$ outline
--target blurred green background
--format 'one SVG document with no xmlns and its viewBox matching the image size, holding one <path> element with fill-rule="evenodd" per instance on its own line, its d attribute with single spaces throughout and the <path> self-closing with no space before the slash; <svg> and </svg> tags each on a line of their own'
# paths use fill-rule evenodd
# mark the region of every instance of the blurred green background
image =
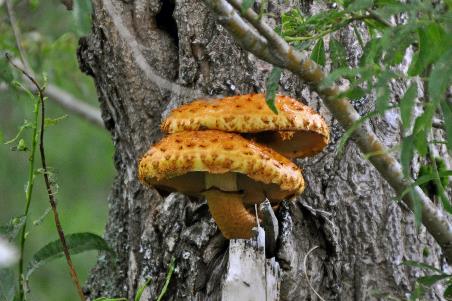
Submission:
<svg viewBox="0 0 452 301">
<path fill-rule="evenodd" d="M 67 234 L 77 232 L 92 232 L 102 236 L 107 217 L 107 197 L 114 177 L 113 148 L 108 132 L 87 122 L 60 108 L 50 100 L 47 104 L 47 117 L 55 118 L 64 115 L 69 115 L 56 125 L 46 128 L 46 151 L 48 164 L 56 174 L 58 207 L 64 230 Z M 46 73 L 50 82 L 98 108 L 96 92 L 92 79 L 79 71 L 76 55 L 78 41 L 77 30 L 72 14 L 57 0 L 25 0 L 12 1 L 18 24 L 22 33 L 22 44 L 30 63 L 36 74 Z M 12 145 L 0 143 L 0 224 L 5 224 L 13 217 L 23 214 L 25 206 L 25 197 L 24 188 L 27 180 L 29 152 L 12 151 Z M 29 300 L 78 300 L 76 291 L 71 281 L 65 260 L 61 258 L 54 261 L 37 270 L 31 277 Z M 51 212 L 44 214 L 50 208 L 42 176 L 37 176 L 30 209 L 25 265 L 37 250 L 49 242 L 58 238 Z M 17 89 L 3 85 L 0 94 L 0 130 L 3 134 L 3 142 L 13 138 L 24 121 L 32 119 L 33 103 L 24 93 Z M 15 44 L 4 1 L 0 1 L 0 51 L 7 51 L 18 58 L 18 53 Z M 97 252 L 93 251 L 74 256 L 73 260 L 81 281 L 85 281 L 96 260 Z M 30 145 L 31 128 L 24 133 L 24 140 Z M 39 153 L 34 166 L 40 167 Z M 32 223 L 42 218 L 42 222 L 36 226 Z"/>
</svg>

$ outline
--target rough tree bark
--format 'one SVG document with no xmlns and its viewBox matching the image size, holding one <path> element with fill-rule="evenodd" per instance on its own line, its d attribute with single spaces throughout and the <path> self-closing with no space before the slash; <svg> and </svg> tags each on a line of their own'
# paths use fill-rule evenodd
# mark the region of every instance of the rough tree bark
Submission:
<svg viewBox="0 0 452 301">
<path fill-rule="evenodd" d="M 151 276 L 151 284 L 145 291 L 142 300 L 155 300 L 163 285 L 168 263 L 173 255 L 176 259 L 176 268 L 165 300 L 217 300 L 221 294 L 221 280 L 227 261 L 227 242 L 219 233 L 203 201 L 191 200 L 179 194 L 164 196 L 139 184 L 136 172 L 138 160 L 151 144 L 161 137 L 159 126 L 163 114 L 178 104 L 192 100 L 192 95 L 167 90 L 156 84 L 140 67 L 134 47 L 138 47 L 147 62 L 160 77 L 194 89 L 206 95 L 224 95 L 263 91 L 265 78 L 272 67 L 240 49 L 200 0 L 93 0 L 93 33 L 80 41 L 79 56 L 81 69 L 95 78 L 103 119 L 116 147 L 114 162 L 118 173 L 109 198 L 110 212 L 105 236 L 117 254 L 115 258 L 108 254 L 101 254 L 85 289 L 91 299 L 101 296 L 133 298 L 136 288 Z M 343 131 L 314 94 L 293 75 L 285 73 L 281 81 L 281 92 L 300 98 L 323 114 L 331 125 L 332 141 L 324 152 L 311 159 L 300 160 L 308 186 L 303 196 L 293 203 L 285 202 L 278 213 L 280 225 L 277 259 L 282 268 L 281 300 L 317 300 L 304 275 L 303 259 L 312 246 L 320 246 L 308 258 L 307 273 L 314 288 L 327 300 L 369 300 L 387 294 L 403 298 L 410 289 L 419 270 L 399 265 L 405 259 L 424 261 L 439 266 L 444 262 L 437 245 L 423 227 L 416 231 L 412 215 L 393 201 L 394 193 L 370 164 L 364 160 L 355 146 L 350 143 L 340 157 L 336 151 L 336 143 Z M 372 120 L 371 125 L 381 139 L 390 147 L 400 140 L 400 122 L 395 111 Z M 271 1 L 268 9 L 276 16 L 290 7 L 300 7 L 306 14 L 327 8 L 322 4 L 303 1 Z M 348 46 L 350 63 L 354 65 L 361 50 L 352 37 L 352 31 L 343 30 L 335 36 Z M 126 40 L 112 17 L 111 8 L 138 44 Z M 355 104 L 361 114 L 373 109 L 373 98 L 369 98 Z M 403 83 L 393 83 L 393 93 L 400 95 L 404 88 Z M 428 298 L 439 299 L 437 292 L 433 291 Z M 422 253 L 425 248 L 429 249 L 428 255 Z"/>
</svg>

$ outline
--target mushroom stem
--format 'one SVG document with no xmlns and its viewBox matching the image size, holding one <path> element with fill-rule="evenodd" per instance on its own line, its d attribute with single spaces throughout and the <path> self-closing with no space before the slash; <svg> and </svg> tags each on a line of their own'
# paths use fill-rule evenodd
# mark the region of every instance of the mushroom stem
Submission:
<svg viewBox="0 0 452 301">
<path fill-rule="evenodd" d="M 256 218 L 247 211 L 242 201 L 242 197 L 240 194 L 232 193 L 226 193 L 215 189 L 211 189 L 203 193 L 207 200 L 210 212 L 217 224 L 224 237 L 228 239 L 233 238 L 238 238 L 249 239 L 252 235 L 252 228 L 256 226 Z"/>
</svg>

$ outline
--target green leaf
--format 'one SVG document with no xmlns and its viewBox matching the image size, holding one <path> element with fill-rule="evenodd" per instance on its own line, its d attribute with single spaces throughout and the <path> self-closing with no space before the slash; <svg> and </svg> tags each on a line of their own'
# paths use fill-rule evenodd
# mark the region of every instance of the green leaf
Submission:
<svg viewBox="0 0 452 301">
<path fill-rule="evenodd" d="M 26 220 L 26 216 L 17 216 L 19 217 L 14 217 L 10 219 L 10 220 L 7 224 L 3 225 L 0 226 L 0 236 L 4 237 L 10 241 L 14 240 L 17 236 L 19 232 Z"/>
<path fill-rule="evenodd" d="M 402 139 L 401 154 L 401 162 L 403 173 L 405 177 L 409 177 L 410 175 L 410 164 L 414 153 L 413 142 L 413 136 L 412 135 L 408 136 L 407 136 Z"/>
<path fill-rule="evenodd" d="M 0 268 L 0 300 L 5 301 L 13 301 L 14 299 L 16 288 L 16 279 L 14 271 L 10 268 Z"/>
<path fill-rule="evenodd" d="M 366 8 L 371 8 L 373 4 L 373 0 L 356 0 L 352 2 L 351 3 L 347 8 L 348 11 L 355 12 L 361 10 L 368 9 Z"/>
<path fill-rule="evenodd" d="M 445 97 L 446 89 L 451 85 L 452 81 L 452 64 L 450 63 L 452 60 L 452 49 L 450 49 L 441 56 L 434 64 L 431 71 L 428 82 L 428 89 L 430 96 L 430 101 L 434 103 L 435 105 L 440 103 Z"/>
<path fill-rule="evenodd" d="M 433 271 L 441 273 L 443 273 L 442 271 L 430 265 L 423 263 L 415 261 L 409 260 L 402 262 L 402 265 L 413 267 L 430 270 Z"/>
<path fill-rule="evenodd" d="M 360 87 L 359 86 L 356 86 L 352 87 L 343 93 L 340 94 L 344 96 L 351 100 L 359 100 L 363 98 L 366 94 L 366 91 Z"/>
<path fill-rule="evenodd" d="M 418 31 L 419 41 L 419 49 L 415 58 L 410 65 L 408 72 L 409 76 L 415 76 L 420 74 L 424 71 L 426 67 L 434 61 L 444 52 L 445 48 L 445 33 L 439 24 L 435 23 L 431 23 L 426 26 L 419 27 Z"/>
<path fill-rule="evenodd" d="M 369 41 L 368 41 L 363 50 L 363 53 L 360 59 L 360 61 L 359 66 L 363 67 L 370 64 L 374 64 L 376 63 L 381 59 L 382 53 L 381 42 L 380 44 L 381 39 L 380 38 L 376 38 Z"/>
<path fill-rule="evenodd" d="M 20 127 L 18 132 L 15 137 L 10 140 L 7 141 L 3 144 L 10 144 L 14 142 L 21 137 L 21 135 L 25 129 L 32 128 L 33 126 L 34 125 L 26 120 L 25 120 L 23 124 Z"/>
<path fill-rule="evenodd" d="M 452 106 L 447 102 L 442 100 L 441 105 L 442 112 L 444 119 L 444 124 L 447 135 L 447 149 L 452 152 Z"/>
<path fill-rule="evenodd" d="M 425 185 L 433 180 L 438 179 L 433 173 L 432 169 L 431 168 L 429 169 L 423 169 L 422 175 L 421 175 L 408 187 L 399 195 L 397 199 L 399 200 L 402 198 L 416 186 L 420 186 L 424 188 Z"/>
<path fill-rule="evenodd" d="M 317 63 L 322 66 L 324 66 L 326 61 L 325 53 L 324 44 L 323 38 L 320 38 L 317 42 L 312 51 L 310 58 Z"/>
<path fill-rule="evenodd" d="M 429 132 L 432 124 L 432 120 L 436 105 L 430 102 L 425 105 L 424 111 L 421 115 L 416 118 L 413 131 L 413 138 L 414 136 L 413 142 L 416 148 L 421 155 L 424 156 L 427 154 L 428 150 L 427 133 Z"/>
<path fill-rule="evenodd" d="M 135 297 L 134 301 L 140 301 L 142 295 L 145 289 L 150 283 L 152 279 L 153 278 L 149 278 L 144 284 L 139 287 L 135 296 Z"/>
<path fill-rule="evenodd" d="M 385 111 L 389 105 L 390 91 L 388 86 L 387 83 L 383 83 L 385 84 L 378 84 L 376 88 L 376 94 L 377 98 L 376 99 L 376 103 L 375 107 L 376 111 L 381 112 Z"/>
<path fill-rule="evenodd" d="M 379 74 L 378 73 L 377 82 L 375 86 L 376 90 L 376 111 L 380 112 L 380 113 L 384 111 L 388 108 L 389 104 L 389 99 L 391 95 L 391 93 L 389 87 L 389 81 L 392 79 L 397 77 L 397 74 L 391 71 L 384 71 Z"/>
<path fill-rule="evenodd" d="M 245 14 L 245 13 L 248 9 L 252 7 L 255 1 L 256 0 L 243 0 L 241 8 L 241 13 L 244 14 Z"/>
<path fill-rule="evenodd" d="M 103 297 L 99 297 L 101 298 L 97 298 L 92 301 L 128 301 L 128 299 L 124 298 L 113 298 Z"/>
<path fill-rule="evenodd" d="M 18 143 L 16 147 L 14 147 L 14 150 L 21 151 L 28 151 L 28 147 L 27 147 L 24 139 L 22 138 L 21 138 Z"/>
<path fill-rule="evenodd" d="M 175 268 L 175 259 L 173 256 L 170 262 L 166 276 L 165 282 L 164 286 L 157 299 L 157 301 L 161 301 L 164 296 L 165 295 L 168 288 L 168 286 Z"/>
<path fill-rule="evenodd" d="M 452 170 L 446 170 L 439 168 L 438 169 L 438 173 L 440 177 L 444 177 L 446 178 L 452 176 Z M 443 182 L 443 185 L 446 186 L 448 185 L 444 185 L 444 183 Z M 448 181 L 447 182 L 448 184 Z"/>
<path fill-rule="evenodd" d="M 107 251 L 112 252 L 111 249 L 103 238 L 93 233 L 74 233 L 66 236 L 66 240 L 69 250 L 72 255 L 91 250 Z M 27 281 L 32 273 L 41 266 L 53 260 L 61 257 L 64 255 L 62 246 L 60 240 L 56 240 L 49 243 L 36 252 L 33 256 L 24 274 Z"/>
<path fill-rule="evenodd" d="M 428 151 L 428 145 L 427 136 L 427 132 L 424 130 L 419 130 L 414 137 L 414 141 L 413 141 L 417 151 L 418 151 L 421 156 L 423 156 L 427 155 Z"/>
<path fill-rule="evenodd" d="M 270 109 L 276 114 L 278 114 L 278 112 L 274 102 L 275 102 L 276 93 L 277 93 L 279 86 L 279 81 L 281 76 L 282 70 L 281 68 L 274 66 L 271 72 L 266 81 L 266 102 Z"/>
<path fill-rule="evenodd" d="M 330 50 L 332 63 L 334 69 L 344 67 L 348 66 L 347 65 L 347 54 L 345 48 L 342 43 L 337 40 L 333 38 L 332 38 L 329 43 Z"/>
<path fill-rule="evenodd" d="M 62 115 L 62 116 L 55 118 L 45 118 L 44 124 L 45 122 L 45 127 L 53 126 L 57 124 L 61 121 L 68 117 L 68 115 Z"/>
<path fill-rule="evenodd" d="M 417 282 L 421 283 L 423 285 L 427 286 L 431 286 L 440 281 L 444 279 L 452 277 L 452 275 L 444 274 L 440 274 L 436 275 L 432 275 L 420 277 L 417 280 Z"/>
<path fill-rule="evenodd" d="M 450 284 L 445 290 L 443 296 L 444 298 L 448 299 L 452 298 L 452 284 Z"/>
<path fill-rule="evenodd" d="M 410 296 L 409 300 L 412 301 L 416 301 L 420 299 L 425 293 L 425 290 L 423 286 L 416 282 L 415 285 L 415 287 L 413 291 Z"/>
<path fill-rule="evenodd" d="M 91 11 L 92 13 L 91 1 L 83 0 L 73 0 L 73 9 L 72 13 L 75 23 L 77 32 L 79 36 L 86 36 L 90 32 L 91 28 Z"/>
<path fill-rule="evenodd" d="M 40 0 L 29 0 L 29 3 L 32 9 L 35 9 L 39 6 Z"/>
<path fill-rule="evenodd" d="M 2 131 L 0 131 L 0 144 L 3 143 L 4 136 Z"/>
<path fill-rule="evenodd" d="M 409 86 L 401 100 L 399 105 L 400 107 L 400 111 L 402 123 L 402 126 L 404 130 L 405 131 L 409 129 L 411 125 L 412 113 L 417 95 L 417 86 L 414 82 L 413 84 Z"/>
</svg>

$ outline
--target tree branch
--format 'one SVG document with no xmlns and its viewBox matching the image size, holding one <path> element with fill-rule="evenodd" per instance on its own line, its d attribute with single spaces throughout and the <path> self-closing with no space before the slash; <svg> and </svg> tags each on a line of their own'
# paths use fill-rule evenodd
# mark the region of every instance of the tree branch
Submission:
<svg viewBox="0 0 452 301">
<path fill-rule="evenodd" d="M 100 110 L 93 106 L 92 106 L 77 98 L 68 92 L 60 88 L 53 84 L 49 83 L 48 82 L 46 91 L 44 91 L 45 95 L 46 96 L 64 109 L 73 114 L 83 119 L 100 128 L 104 128 L 104 124 L 102 119 Z M 36 89 L 28 79 L 24 78 L 24 81 L 29 89 L 34 92 L 37 92 Z M 9 85 L 5 83 L 0 83 L 0 91 L 5 91 L 9 89 Z M 14 62 L 19 66 L 22 66 L 18 62 Z"/>
<path fill-rule="evenodd" d="M 52 84 L 48 84 L 45 93 L 46 97 L 47 96 L 63 108 L 70 112 L 71 112 L 78 116 L 99 127 L 104 128 L 104 123 L 101 116 L 100 110 L 86 103 L 79 99 L 62 89 Z"/>
<path fill-rule="evenodd" d="M 19 52 L 20 58 L 25 70 L 26 70 L 28 74 L 31 69 L 28 62 L 26 58 L 26 56 L 21 44 L 22 39 L 21 38 L 21 33 L 16 20 L 15 14 L 11 0 L 6 0 L 6 4 L 7 12 L 12 31 L 15 38 L 16 46 Z"/>
<path fill-rule="evenodd" d="M 67 92 L 49 83 L 46 90 L 46 96 L 53 100 L 65 109 L 73 113 L 97 126 L 104 127 L 103 121 L 99 110 L 87 104 L 73 96 Z M 6 0 L 6 6 L 10 24 L 15 40 L 16 46 L 19 52 L 20 58 L 20 63 L 14 60 L 14 64 L 22 69 L 33 78 L 37 78 L 36 77 L 28 61 L 26 54 L 21 45 L 21 32 L 18 26 L 11 0 Z M 25 75 L 24 78 L 27 85 L 32 91 L 37 92 L 34 84 Z"/>
<path fill-rule="evenodd" d="M 86 299 L 84 294 L 73 263 L 69 251 L 64 234 L 63 228 L 61 225 L 60 219 L 56 205 L 55 194 L 52 189 L 49 177 L 49 172 L 47 168 L 44 146 L 45 113 L 45 103 L 44 88 L 38 83 L 34 77 L 25 70 L 14 64 L 8 56 L 5 56 L 11 65 L 22 73 L 35 87 L 38 98 L 35 111 L 37 117 L 39 108 L 41 106 L 41 118 L 39 138 L 39 154 L 40 152 L 44 179 L 46 186 L 50 204 L 52 208 L 55 224 L 61 243 L 66 260 L 69 267 L 69 271 L 73 282 L 76 287 L 81 301 L 85 301 Z M 19 289 L 19 300 L 23 299 L 22 279 L 23 265 L 23 255 L 25 236 L 22 236 L 21 245 L 21 264 L 19 268 L 19 283 L 21 287 Z M 35 126 L 34 139 L 35 139 L 39 121 L 36 118 L 34 126 Z M 30 199 L 27 199 L 26 217 L 28 217 L 28 210 L 30 203 Z M 33 148 L 37 141 L 33 140 Z M 25 234 L 25 228 L 24 226 L 22 233 Z M 32 174 L 34 171 L 32 168 Z"/>
<path fill-rule="evenodd" d="M 231 5 L 225 0 L 204 0 L 205 4 L 217 15 L 219 21 L 245 49 L 262 59 L 266 60 L 269 51 L 276 60 L 268 60 L 268 62 L 291 71 L 301 79 L 308 83 L 311 88 L 317 92 L 333 115 L 345 129 L 348 129 L 361 117 L 346 98 L 338 98 L 339 88 L 335 85 L 324 87 L 320 85 L 326 75 L 318 65 L 308 58 L 307 54 L 297 51 L 284 41 L 273 29 L 263 22 L 252 9 L 248 9 L 243 16 L 251 25 L 244 26 L 244 20 L 239 16 L 240 21 L 237 21 L 237 13 Z M 384 179 L 388 182 L 399 195 L 414 184 L 412 179 L 406 179 L 403 175 L 400 163 L 389 153 L 384 145 L 365 123 L 360 126 L 355 130 L 352 138 L 363 154 L 374 153 L 379 155 L 370 156 L 369 160 L 379 172 Z M 420 201 L 422 205 L 422 222 L 441 247 L 449 263 L 452 263 L 452 227 L 443 212 L 435 206 L 420 188 L 415 186 L 412 193 L 406 194 L 402 201 L 413 211 L 415 202 Z M 268 49 L 260 52 L 246 43 L 248 39 L 256 39 L 250 33 L 256 31 L 267 40 Z M 230 0 L 231 4 L 239 11 L 243 3 L 239 0 Z"/>
</svg>

